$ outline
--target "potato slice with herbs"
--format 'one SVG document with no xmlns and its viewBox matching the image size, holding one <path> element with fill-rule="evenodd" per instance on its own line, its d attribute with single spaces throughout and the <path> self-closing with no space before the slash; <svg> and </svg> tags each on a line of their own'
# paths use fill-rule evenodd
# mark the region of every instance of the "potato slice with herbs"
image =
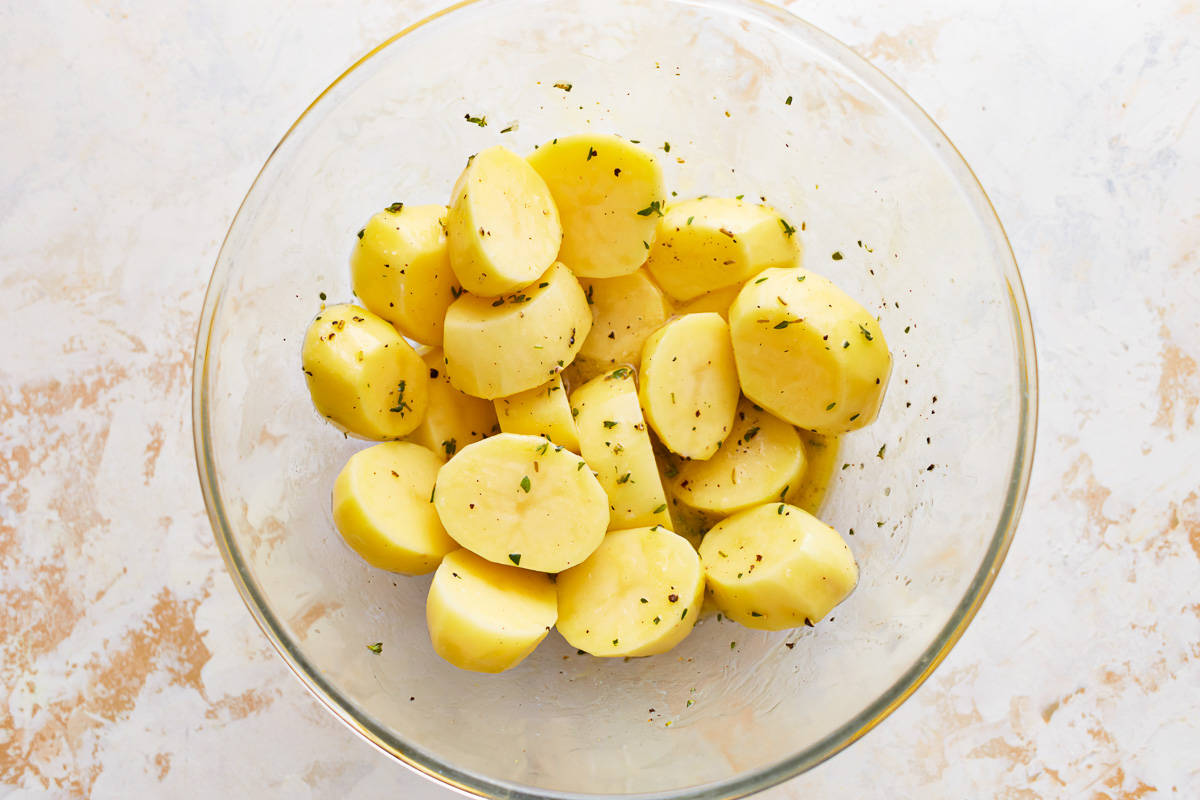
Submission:
<svg viewBox="0 0 1200 800">
<path fill-rule="evenodd" d="M 625 364 L 637 367 L 640 363 L 643 343 L 650 334 L 666 322 L 671 313 L 670 305 L 662 291 L 653 282 L 645 270 L 639 270 L 629 275 L 612 278 L 580 281 L 593 310 L 594 320 L 592 329 L 580 350 L 577 360 L 600 373 Z"/>
<path fill-rule="evenodd" d="M 749 399 L 794 425 L 824 434 L 838 434 L 863 427 L 877 416 L 893 363 L 880 326 L 869 312 L 825 277 L 797 268 L 767 270 L 743 288 L 730 310 L 730 328 L 742 390 Z"/>
<path fill-rule="evenodd" d="M 462 290 L 449 264 L 445 223 L 447 207 L 438 205 L 412 206 L 395 203 L 374 215 L 360 232 L 350 260 L 353 291 L 367 308 L 391 323 L 405 336 L 428 345 L 441 346 L 444 314 L 452 301 Z"/>
<path fill-rule="evenodd" d="M 384 442 L 355 453 L 339 473 L 332 491 L 332 513 L 335 526 L 349 546 L 371 565 L 385 570 L 412 575 L 425 574 L 435 569 L 445 554 L 458 548 L 458 544 L 446 533 L 429 498 L 442 463 L 440 458 L 427 448 L 408 442 Z"/>
<path fill-rule="evenodd" d="M 427 600 L 426 618 L 432 644 L 438 655 L 461 669 L 487 673 L 497 673 L 514 667 L 530 654 L 545 637 L 557 619 L 556 587 L 548 575 L 486 561 L 464 548 L 447 555 L 433 577 Z"/>
<path fill-rule="evenodd" d="M 647 339 L 644 346 L 639 397 L 647 419 L 664 445 L 673 452 L 690 459 L 708 459 L 715 453 L 727 436 L 732 426 L 740 392 L 728 327 L 717 313 L 708 312 L 680 317 L 662 327 Z"/>
<path fill-rule="evenodd" d="M 647 267 L 661 288 L 677 301 L 687 301 L 706 293 L 743 282 L 767 268 L 799 264 L 801 248 L 795 229 L 772 208 L 727 198 L 699 198 L 672 204 L 658 222 L 657 235 L 647 262 Z"/>
<path fill-rule="evenodd" d="M 455 185 L 447 218 L 448 248 L 450 264 L 461 285 L 474 294 L 491 297 L 514 292 L 537 280 L 554 262 L 562 241 L 562 229 L 558 212 L 549 189 L 543 179 L 524 159 L 498 144 L 471 157 Z"/>
<path fill-rule="evenodd" d="M 507 433 L 541 436 L 574 452 L 579 453 L 579 439 L 569 400 L 560 375 L 555 375 L 547 383 L 533 389 L 494 401 L 494 408 L 501 430 Z"/>
<path fill-rule="evenodd" d="M 465 294 L 452 303 L 446 314 L 444 333 L 445 367 L 454 386 L 467 394 L 487 399 L 509 396 L 540 386 L 572 362 L 592 326 L 592 317 L 583 291 L 573 274 L 560 263 L 556 263 L 536 282 L 520 292 L 493 299 Z"/>
<path fill-rule="evenodd" d="M 461 392 L 451 384 L 444 368 L 444 354 L 440 348 L 431 348 L 422 353 L 421 358 L 428 367 L 429 383 L 429 400 L 427 412 L 416 429 L 406 438 L 448 458 L 454 455 L 457 450 L 500 430 L 495 411 L 490 402 Z"/>
<path fill-rule="evenodd" d="M 730 307 L 742 288 L 741 283 L 712 291 L 694 298 L 676 308 L 676 314 L 680 316 L 693 313 L 715 312 L 728 322 L 728 313 Z"/>
<path fill-rule="evenodd" d="M 704 579 L 699 557 L 686 540 L 661 526 L 613 531 L 585 562 L 556 576 L 559 608 L 558 630 L 570 645 L 596 656 L 646 656 L 666 652 L 688 636 L 698 618 L 703 598 Z"/>
<path fill-rule="evenodd" d="M 330 306 L 317 315 L 307 330 L 302 347 L 301 362 L 312 401 L 316 410 L 345 432 L 372 440 L 399 439 L 411 433 L 424 417 L 428 403 L 428 377 L 425 365 L 413 349 L 387 321 L 361 307 L 345 304 Z"/>
<path fill-rule="evenodd" d="M 593 470 L 607 495 L 613 528 L 670 523 L 666 498 L 638 398 L 632 368 L 622 367 L 590 380 L 572 392 L 570 399 L 579 434 L 582 455 Z"/>
<path fill-rule="evenodd" d="M 858 580 L 858 568 L 849 547 L 838 532 L 800 508 L 783 503 L 769 503 L 740 512 L 720 522 L 706 534 L 699 551 L 712 599 L 728 617 L 748 627 L 766 630 L 779 630 L 819 621 L 852 591 Z"/>
<path fill-rule="evenodd" d="M 466 446 L 440 469 L 432 498 L 447 532 L 461 545 L 492 562 L 511 565 L 542 572 L 558 572 L 583 561 L 599 545 L 609 525 L 608 503 L 600 484 L 578 455 L 541 437 L 503 433 Z"/>
</svg>

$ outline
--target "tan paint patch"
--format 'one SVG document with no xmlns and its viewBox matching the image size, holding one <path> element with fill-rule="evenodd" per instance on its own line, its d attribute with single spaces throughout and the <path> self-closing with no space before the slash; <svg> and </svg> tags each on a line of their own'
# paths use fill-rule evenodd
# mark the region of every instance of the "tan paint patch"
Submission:
<svg viewBox="0 0 1200 800">
<path fill-rule="evenodd" d="M 884 60 L 907 64 L 931 63 L 935 57 L 934 48 L 947 20 L 939 20 L 917 25 L 907 26 L 892 35 L 882 33 L 878 35 L 869 43 L 856 49 L 869 60 Z"/>
<path fill-rule="evenodd" d="M 1108 529 L 1119 521 L 1106 516 L 1104 506 L 1112 494 L 1111 489 L 1100 484 L 1095 477 L 1091 456 L 1081 453 L 1062 476 L 1060 495 L 1083 504 L 1086 514 L 1086 532 L 1102 540 Z M 1110 547 L 1101 540 L 1101 546 Z"/>
<path fill-rule="evenodd" d="M 335 602 L 316 602 L 292 618 L 289 622 L 297 637 L 302 639 L 307 636 L 312 625 L 326 616 L 342 608 L 342 604 Z"/>
<path fill-rule="evenodd" d="M 171 758 L 169 754 L 165 753 L 159 753 L 154 756 L 153 761 L 157 771 L 157 779 L 161 782 L 168 775 L 171 765 Z"/>
<path fill-rule="evenodd" d="M 212 703 L 209 709 L 205 713 L 207 719 L 233 721 L 242 719 L 266 709 L 274 702 L 276 696 L 254 689 L 250 689 L 239 695 L 226 697 Z"/>
<path fill-rule="evenodd" d="M 1200 373 L 1196 360 L 1168 339 L 1170 332 L 1164 324 L 1159 331 L 1164 342 L 1160 358 L 1160 374 L 1157 389 L 1158 411 L 1152 425 L 1172 432 L 1178 418 L 1182 420 L 1185 430 L 1189 430 L 1194 426 L 1197 409 L 1200 405 Z M 1173 432 L 1168 437 L 1173 438 Z"/>
<path fill-rule="evenodd" d="M 1036 752 L 1036 748 L 1033 744 L 1028 742 L 1018 745 L 1011 744 L 1002 737 L 995 737 L 968 752 L 967 758 L 995 758 L 1007 762 L 1010 770 L 1020 764 L 1029 764 Z"/>
<path fill-rule="evenodd" d="M 164 444 L 164 436 L 162 424 L 156 422 L 150 426 L 150 440 L 146 446 L 143 471 L 144 484 L 148 486 L 153 478 L 155 473 L 157 462 Z"/>
</svg>

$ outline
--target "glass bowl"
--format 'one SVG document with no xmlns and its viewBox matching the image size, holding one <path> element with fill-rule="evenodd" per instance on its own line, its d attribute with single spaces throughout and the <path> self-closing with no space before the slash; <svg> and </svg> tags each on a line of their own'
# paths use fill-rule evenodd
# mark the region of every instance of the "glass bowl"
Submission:
<svg viewBox="0 0 1200 800">
<path fill-rule="evenodd" d="M 766 788 L 812 767 L 862 736 L 915 690 L 959 638 L 988 591 L 1011 541 L 1030 473 L 1036 414 L 1035 360 L 1029 317 L 1017 269 L 1000 223 L 972 173 L 944 135 L 904 93 L 842 44 L 782 10 L 753 0 L 480 0 L 445 11 L 385 41 L 333 83 L 286 133 L 245 198 L 218 257 L 201 318 L 194 377 L 195 440 L 202 488 L 218 544 L 252 614 L 293 671 L 334 714 L 372 743 L 418 770 L 470 793 L 505 798 L 561 798 L 601 795 L 728 798 Z M 555 633 L 520 667 L 498 676 L 460 672 L 434 655 L 424 626 L 425 579 L 372 570 L 344 546 L 331 522 L 329 491 L 337 471 L 362 442 L 346 439 L 313 412 L 298 361 L 301 338 L 322 299 L 349 301 L 348 256 L 356 232 L 373 212 L 394 201 L 443 204 L 467 156 L 497 142 L 526 153 L 537 143 L 578 130 L 616 132 L 656 149 L 671 187 L 681 195 L 762 196 L 802 229 L 807 268 L 827 274 L 879 316 L 896 361 L 880 419 L 846 438 L 821 516 L 847 536 L 862 571 L 857 591 L 817 628 L 760 633 L 709 616 L 669 655 L 623 661 L 580 656 Z"/>
</svg>

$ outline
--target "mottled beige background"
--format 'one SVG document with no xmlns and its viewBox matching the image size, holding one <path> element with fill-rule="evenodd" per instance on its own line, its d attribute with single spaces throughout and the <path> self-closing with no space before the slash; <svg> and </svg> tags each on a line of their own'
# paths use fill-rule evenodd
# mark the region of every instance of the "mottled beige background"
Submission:
<svg viewBox="0 0 1200 800">
<path fill-rule="evenodd" d="M 194 331 L 206 281 L 224 231 L 258 168 L 292 120 L 328 82 L 368 48 L 439 4 L 430 0 L 118 2 L 45 0 L 0 5 L 0 697 L 0 796 L 450 797 L 360 742 L 309 697 L 270 649 L 239 601 L 212 542 L 194 475 L 188 399 Z M 1200 371 L 1200 8 L 1194 0 L 1082 3 L 815 0 L 790 5 L 885 70 L 932 114 L 973 165 L 1007 227 L 1027 283 L 1038 338 L 1043 386 L 1038 456 L 1023 525 L 993 593 L 958 648 L 910 702 L 852 749 L 766 797 L 1200 798 Z"/>
</svg>

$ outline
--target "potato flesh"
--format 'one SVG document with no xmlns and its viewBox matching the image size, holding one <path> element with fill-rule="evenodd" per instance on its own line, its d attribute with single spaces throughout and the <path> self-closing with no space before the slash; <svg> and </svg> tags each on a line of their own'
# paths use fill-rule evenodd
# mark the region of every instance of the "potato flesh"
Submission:
<svg viewBox="0 0 1200 800">
<path fill-rule="evenodd" d="M 499 431 L 495 410 L 489 401 L 465 394 L 454 388 L 450 382 L 444 366 L 444 354 L 440 348 L 432 348 L 420 355 L 428 369 L 429 381 L 429 401 L 427 411 L 417 428 L 406 438 L 448 458 L 459 449 Z"/>
<path fill-rule="evenodd" d="M 708 312 L 677 318 L 654 333 L 644 345 L 639 397 L 647 419 L 665 446 L 673 452 L 691 459 L 708 459 L 716 452 L 732 427 L 739 397 L 738 379 L 728 327 L 717 313 Z"/>
<path fill-rule="evenodd" d="M 560 375 L 555 375 L 546 383 L 533 389 L 494 401 L 494 410 L 502 431 L 509 433 L 541 436 L 574 452 L 580 452 L 579 439 L 566 390 Z"/>
<path fill-rule="evenodd" d="M 465 393 L 488 400 L 512 395 L 540 386 L 571 363 L 591 329 L 592 317 L 583 290 L 571 272 L 560 263 L 556 263 L 537 281 L 518 293 L 493 300 L 465 294 L 452 303 L 445 316 L 444 339 L 445 366 L 452 384 Z"/>
<path fill-rule="evenodd" d="M 827 436 L 800 429 L 799 434 L 803 443 L 807 462 L 804 479 L 798 492 L 790 492 L 787 501 L 814 515 L 818 515 L 839 464 L 840 439 L 835 436 Z"/>
<path fill-rule="evenodd" d="M 754 402 L 796 426 L 825 434 L 839 434 L 863 427 L 876 418 L 891 370 L 891 357 L 879 324 L 869 312 L 825 278 L 798 268 L 768 270 L 743 288 L 730 310 L 730 329 L 743 393 Z"/>
<path fill-rule="evenodd" d="M 449 262 L 461 285 L 472 294 L 492 297 L 519 290 L 537 279 L 554 262 L 562 240 L 562 229 L 558 212 L 546 183 L 525 159 L 498 145 L 483 151 L 472 158 L 454 186 L 447 222 Z"/>
<path fill-rule="evenodd" d="M 563 233 L 558 257 L 579 277 L 608 278 L 632 273 L 645 261 L 648 245 L 654 241 L 656 222 L 653 215 L 636 213 L 661 202 L 666 194 L 660 167 L 649 152 L 617 136 L 590 133 L 560 138 L 542 145 L 528 157 L 528 161 L 547 183 L 560 215 Z"/>
<path fill-rule="evenodd" d="M 445 223 L 447 207 L 438 205 L 402 206 L 395 211 L 385 210 L 373 216 L 366 225 L 351 254 L 351 279 L 354 292 L 368 309 L 391 323 L 408 338 L 432 346 L 441 346 L 444 314 L 461 287 L 449 264 Z"/>
<path fill-rule="evenodd" d="M 302 347 L 301 362 L 312 401 L 318 411 L 343 431 L 367 439 L 378 440 L 403 438 L 414 430 L 425 414 L 428 404 L 428 379 L 426 367 L 414 350 L 387 321 L 361 307 L 346 304 L 330 306 L 318 314 L 307 330 Z"/>
<path fill-rule="evenodd" d="M 666 322 L 671 312 L 670 305 L 662 291 L 654 283 L 645 270 L 639 270 L 626 276 L 581 281 L 592 308 L 594 319 L 592 329 L 579 352 L 579 361 L 585 362 L 597 372 L 607 371 L 622 365 L 639 366 L 644 340 L 655 330 Z"/>
<path fill-rule="evenodd" d="M 351 457 L 335 481 L 332 494 L 332 514 L 336 527 L 348 545 L 371 565 L 389 571 L 412 575 L 424 574 L 436 569 L 445 554 L 459 547 L 445 531 L 430 499 L 441 461 L 432 451 L 416 444 L 405 442 L 384 442 L 358 452 Z"/>
<path fill-rule="evenodd" d="M 711 596 L 719 608 L 732 619 L 748 627 L 766 630 L 779 630 L 817 622 L 852 591 L 857 582 L 858 569 L 848 545 L 837 532 L 797 506 L 781 503 L 768 503 L 737 513 L 714 526 L 706 535 L 699 551 Z"/>
<path fill-rule="evenodd" d="M 556 580 L 559 608 L 558 629 L 570 645 L 596 656 L 646 656 L 665 652 L 686 638 L 698 618 L 703 598 L 704 578 L 698 556 L 686 540 L 660 526 L 613 531 L 585 562 L 558 575 Z"/>
<path fill-rule="evenodd" d="M 675 313 L 680 316 L 693 313 L 716 312 L 728 323 L 728 313 L 730 307 L 742 288 L 739 283 L 725 288 L 715 290 L 696 297 L 679 306 Z"/>
<path fill-rule="evenodd" d="M 462 546 L 492 562 L 544 572 L 558 572 L 583 561 L 599 545 L 609 525 L 608 501 L 600 484 L 577 454 L 540 437 L 503 433 L 465 447 L 449 460 L 438 474 L 433 500 L 446 531 Z"/>
<path fill-rule="evenodd" d="M 433 647 L 440 656 L 461 669 L 494 674 L 512 668 L 530 654 L 545 637 L 557 619 L 556 587 L 547 575 L 527 570 L 492 563 L 463 548 L 447 554 L 434 576 L 427 599 L 426 618 Z"/>
<path fill-rule="evenodd" d="M 701 295 L 743 282 L 766 268 L 798 265 L 801 253 L 800 243 L 793 229 L 785 226 L 779 213 L 770 207 L 726 198 L 701 198 L 672 204 L 658 221 L 655 241 L 650 251 L 647 267 L 660 287 L 677 301 L 688 301 Z"/>
</svg>

